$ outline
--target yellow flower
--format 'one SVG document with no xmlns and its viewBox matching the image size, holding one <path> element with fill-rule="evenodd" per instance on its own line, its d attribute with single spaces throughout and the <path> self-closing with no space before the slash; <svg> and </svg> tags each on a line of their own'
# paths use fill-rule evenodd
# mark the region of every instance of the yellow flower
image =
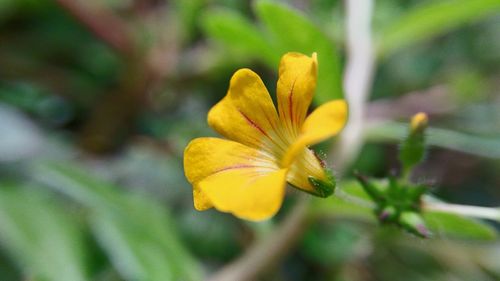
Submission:
<svg viewBox="0 0 500 281">
<path fill-rule="evenodd" d="M 273 216 L 279 209 L 283 200 L 287 182 L 304 191 L 323 197 L 330 195 L 335 185 L 332 177 L 321 161 L 308 146 L 319 142 L 338 133 L 344 126 L 347 116 L 347 106 L 344 100 L 334 100 L 319 107 L 306 118 L 307 112 L 315 90 L 317 74 L 317 59 L 315 53 L 310 57 L 297 53 L 287 53 L 282 57 L 279 67 L 279 79 L 277 85 L 277 111 L 267 90 L 259 76 L 249 69 L 240 69 L 232 77 L 227 95 L 208 112 L 208 122 L 211 127 L 229 140 L 216 138 L 197 138 L 190 142 L 184 152 L 184 166 L 186 177 L 193 186 L 194 207 L 198 210 L 205 210 L 213 207 L 223 212 L 229 212 L 240 218 L 251 220 L 262 220 Z"/>
</svg>

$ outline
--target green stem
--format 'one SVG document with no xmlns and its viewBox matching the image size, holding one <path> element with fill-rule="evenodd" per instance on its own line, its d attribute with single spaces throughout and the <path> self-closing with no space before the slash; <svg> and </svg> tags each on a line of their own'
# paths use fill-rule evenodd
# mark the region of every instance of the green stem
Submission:
<svg viewBox="0 0 500 281">
<path fill-rule="evenodd" d="M 337 188 L 334 194 L 334 196 L 338 198 L 343 201 L 357 205 L 361 207 L 363 207 L 373 209 L 377 206 L 376 205 L 375 203 L 369 200 L 362 199 L 362 198 L 351 195 L 340 188 Z"/>
<path fill-rule="evenodd" d="M 405 183 L 409 183 L 410 181 L 411 172 L 411 168 L 409 167 L 404 167 L 402 173 L 401 178 L 404 184 Z"/>
</svg>

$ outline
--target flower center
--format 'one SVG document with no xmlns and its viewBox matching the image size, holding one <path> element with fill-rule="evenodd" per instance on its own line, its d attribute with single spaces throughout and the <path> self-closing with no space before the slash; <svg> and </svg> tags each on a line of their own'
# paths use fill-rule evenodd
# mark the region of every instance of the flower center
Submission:
<svg viewBox="0 0 500 281">
<path fill-rule="evenodd" d="M 303 151 L 297 156 L 289 167 L 289 171 L 287 177 L 287 181 L 294 186 L 309 191 L 313 191 L 314 187 L 309 182 L 308 177 L 312 176 L 318 179 L 325 179 L 326 176 L 322 162 L 311 149 L 305 147 Z M 277 164 L 280 168 L 288 168 L 286 167 L 282 167 L 280 163 L 290 147 L 297 139 L 299 130 L 291 124 L 281 124 L 272 128 L 274 129 L 268 133 L 263 143 L 262 148 L 265 153 L 267 159 L 273 159 L 272 161 Z"/>
</svg>

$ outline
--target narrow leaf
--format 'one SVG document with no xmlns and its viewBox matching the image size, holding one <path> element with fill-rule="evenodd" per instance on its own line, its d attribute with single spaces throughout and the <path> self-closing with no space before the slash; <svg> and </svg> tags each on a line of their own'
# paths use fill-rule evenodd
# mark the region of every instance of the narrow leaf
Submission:
<svg viewBox="0 0 500 281">
<path fill-rule="evenodd" d="M 0 242 L 20 268 L 26 271 L 25 275 L 38 280 L 61 281 L 73 280 L 78 281 L 89 280 L 85 267 L 85 247 L 82 229 L 74 219 L 51 198 L 34 189 L 25 189 L 21 187 L 15 187 L 0 185 Z"/>
<path fill-rule="evenodd" d="M 174 223 L 166 211 L 156 201 L 135 195 L 130 195 L 122 198 L 122 209 L 118 212 L 107 209 L 96 209 L 91 218 L 91 225 L 98 240 L 109 255 L 113 263 L 127 280 L 201 280 L 201 273 L 197 265 L 180 244 L 173 228 Z"/>
<path fill-rule="evenodd" d="M 497 231 L 491 226 L 484 222 L 474 219 L 443 212 L 424 212 L 423 215 L 425 221 L 431 232 L 440 236 L 454 238 L 478 240 L 493 240 L 497 238 Z"/>
<path fill-rule="evenodd" d="M 201 280 L 201 271 L 198 264 L 182 245 L 174 227 L 174 222 L 166 209 L 153 199 L 146 196 L 131 193 L 98 179 L 93 178 L 78 168 L 70 165 L 52 164 L 41 167 L 35 172 L 36 178 L 50 187 L 62 192 L 77 201 L 89 210 L 90 216 L 90 222 L 95 235 L 121 275 L 128 280 Z"/>
<path fill-rule="evenodd" d="M 464 24 L 479 20 L 500 10 L 500 0 L 447 0 L 443 1 L 429 1 L 403 15 L 384 30 L 382 30 L 377 41 L 377 51 L 380 56 L 385 56 L 399 49 L 413 45 L 418 42 L 426 40 L 445 33 Z"/>
<path fill-rule="evenodd" d="M 230 48 L 241 52 L 245 55 L 260 59 L 266 63 L 270 68 L 274 68 L 278 65 L 280 54 L 277 50 L 273 49 L 261 31 L 249 20 L 244 17 L 240 14 L 229 10 L 224 10 L 211 10 L 203 15 L 202 21 L 202 25 L 206 33 L 211 38 L 223 43 L 226 48 Z"/>
</svg>

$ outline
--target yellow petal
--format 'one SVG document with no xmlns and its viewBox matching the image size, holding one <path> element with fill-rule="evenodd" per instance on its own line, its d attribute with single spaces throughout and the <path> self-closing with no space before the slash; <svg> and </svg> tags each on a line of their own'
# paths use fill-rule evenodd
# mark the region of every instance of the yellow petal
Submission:
<svg viewBox="0 0 500 281">
<path fill-rule="evenodd" d="M 317 58 L 315 52 L 311 57 L 298 53 L 287 53 L 282 58 L 279 67 L 279 79 L 277 85 L 277 89 L 278 111 L 282 122 L 286 128 L 293 135 L 297 135 L 299 129 L 304 121 L 316 87 L 317 71 Z"/>
<path fill-rule="evenodd" d="M 266 139 L 270 141 L 270 131 L 277 125 L 278 121 L 277 113 L 271 98 L 260 77 L 255 73 L 248 69 L 240 69 L 232 77 L 227 95 L 217 104 L 211 109 L 208 115 L 208 124 L 215 130 L 227 138 L 258 149 Z"/>
<path fill-rule="evenodd" d="M 300 131 L 300 133 L 297 139 L 290 147 L 284 156 L 281 162 L 283 167 L 288 167 L 303 150 L 307 146 L 315 144 L 335 135 L 343 128 L 347 120 L 348 111 L 346 102 L 343 100 L 335 100 L 324 104 L 311 113 L 305 121 Z"/>
<path fill-rule="evenodd" d="M 193 204 L 195 209 L 199 211 L 203 211 L 212 208 L 213 206 L 209 199 L 201 190 L 198 184 L 196 183 L 197 184 L 193 184 Z"/>
<path fill-rule="evenodd" d="M 219 211 L 229 212 L 240 218 L 244 219 L 257 221 L 267 219 L 274 215 L 281 207 L 284 196 L 286 184 L 286 174 L 287 170 L 283 169 L 271 172 L 267 171 L 263 172 L 258 168 L 239 168 L 222 171 L 207 178 L 199 183 L 201 189 Z"/>
<path fill-rule="evenodd" d="M 269 171 L 278 169 L 273 158 L 267 155 L 263 152 L 232 141 L 216 138 L 198 138 L 191 141 L 186 148 L 184 154 L 184 171 L 187 179 L 193 186 L 194 207 L 198 210 L 204 210 L 213 206 L 209 199 L 199 186 L 199 182 L 212 175 L 219 172 L 236 168 L 251 167 L 258 168 L 265 171 Z"/>
</svg>

